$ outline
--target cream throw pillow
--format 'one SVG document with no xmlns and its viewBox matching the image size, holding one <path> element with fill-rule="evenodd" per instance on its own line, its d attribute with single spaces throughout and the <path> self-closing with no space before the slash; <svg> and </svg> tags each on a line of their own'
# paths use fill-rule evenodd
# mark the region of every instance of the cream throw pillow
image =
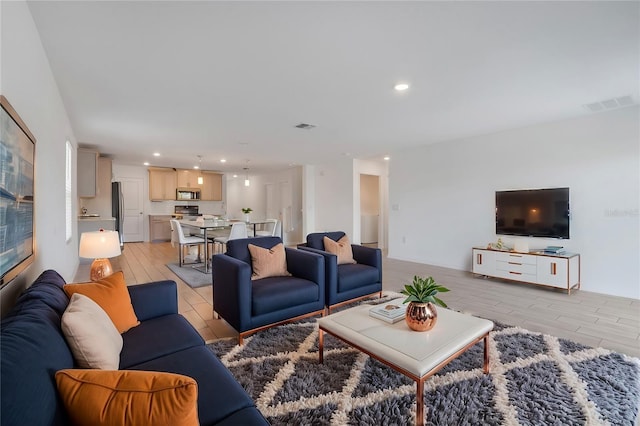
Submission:
<svg viewBox="0 0 640 426">
<path fill-rule="evenodd" d="M 346 264 L 353 264 L 357 262 L 353 258 L 353 253 L 351 245 L 348 238 L 345 234 L 341 239 L 337 241 L 337 242 L 325 236 L 323 240 L 325 251 L 337 255 L 337 265 Z"/>
<path fill-rule="evenodd" d="M 251 279 L 254 280 L 270 277 L 281 276 L 289 276 L 291 275 L 287 270 L 285 249 L 283 243 L 278 243 L 278 244 L 269 249 L 263 248 L 252 244 L 248 244 L 248 248 L 250 252 L 252 261 L 252 272 Z"/>
<path fill-rule="evenodd" d="M 118 370 L 121 350 L 123 346 L 123 339 L 106 312 L 95 302 L 91 298 L 75 292 L 71 298 L 70 302 L 62 316 L 61 328 L 78 366 L 85 368 L 90 368 L 108 370 Z"/>
</svg>

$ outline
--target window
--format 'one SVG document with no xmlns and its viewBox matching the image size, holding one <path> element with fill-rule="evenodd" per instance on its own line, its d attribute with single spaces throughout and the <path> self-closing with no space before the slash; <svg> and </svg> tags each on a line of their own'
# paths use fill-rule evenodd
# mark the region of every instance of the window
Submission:
<svg viewBox="0 0 640 426">
<path fill-rule="evenodd" d="M 71 241 L 73 224 L 72 205 L 72 144 L 67 140 L 65 145 L 66 149 L 65 162 L 65 217 L 66 221 L 65 226 L 66 231 L 65 234 L 67 243 Z"/>
</svg>

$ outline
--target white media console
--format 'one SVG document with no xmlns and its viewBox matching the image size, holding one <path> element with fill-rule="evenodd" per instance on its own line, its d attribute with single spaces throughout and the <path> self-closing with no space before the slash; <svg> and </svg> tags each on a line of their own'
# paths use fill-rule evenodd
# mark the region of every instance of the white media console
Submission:
<svg viewBox="0 0 640 426">
<path fill-rule="evenodd" d="M 580 255 L 575 253 L 551 254 L 541 252 L 521 253 L 509 251 L 503 251 L 481 248 L 473 248 L 472 273 L 480 275 L 559 288 L 566 290 L 569 295 L 572 288 L 580 289 Z"/>
</svg>

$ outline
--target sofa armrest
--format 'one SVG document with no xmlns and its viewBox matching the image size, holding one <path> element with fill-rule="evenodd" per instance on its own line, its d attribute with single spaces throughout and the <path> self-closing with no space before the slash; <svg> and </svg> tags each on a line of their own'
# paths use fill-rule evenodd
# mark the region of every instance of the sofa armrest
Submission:
<svg viewBox="0 0 640 426">
<path fill-rule="evenodd" d="M 374 267 L 382 271 L 382 257 L 380 248 L 375 248 L 352 244 L 353 256 L 357 263 L 366 265 Z"/>
<path fill-rule="evenodd" d="M 178 303 L 177 284 L 171 280 L 166 280 L 136 285 L 128 286 L 132 304 L 137 318 L 141 321 L 166 315 L 178 313 Z"/>
<path fill-rule="evenodd" d="M 212 267 L 214 302 L 213 309 L 237 330 L 245 330 L 250 328 L 251 320 L 252 295 L 251 266 L 245 262 L 225 254 L 217 254 L 213 256 Z"/>
<path fill-rule="evenodd" d="M 287 271 L 296 277 L 305 279 L 317 283 L 320 287 L 324 287 L 325 273 L 325 259 L 321 254 L 313 252 L 310 250 L 304 250 L 289 248 L 285 248 L 286 253 Z"/>
</svg>

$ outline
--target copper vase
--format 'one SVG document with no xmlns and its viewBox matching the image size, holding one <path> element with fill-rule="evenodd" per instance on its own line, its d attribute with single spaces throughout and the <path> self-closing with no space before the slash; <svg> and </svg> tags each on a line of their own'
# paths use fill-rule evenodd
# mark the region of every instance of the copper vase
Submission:
<svg viewBox="0 0 640 426">
<path fill-rule="evenodd" d="M 435 305 L 430 302 L 424 303 L 414 302 L 410 302 L 406 311 L 405 320 L 410 329 L 417 331 L 427 331 L 433 328 L 437 320 L 437 313 Z"/>
</svg>

